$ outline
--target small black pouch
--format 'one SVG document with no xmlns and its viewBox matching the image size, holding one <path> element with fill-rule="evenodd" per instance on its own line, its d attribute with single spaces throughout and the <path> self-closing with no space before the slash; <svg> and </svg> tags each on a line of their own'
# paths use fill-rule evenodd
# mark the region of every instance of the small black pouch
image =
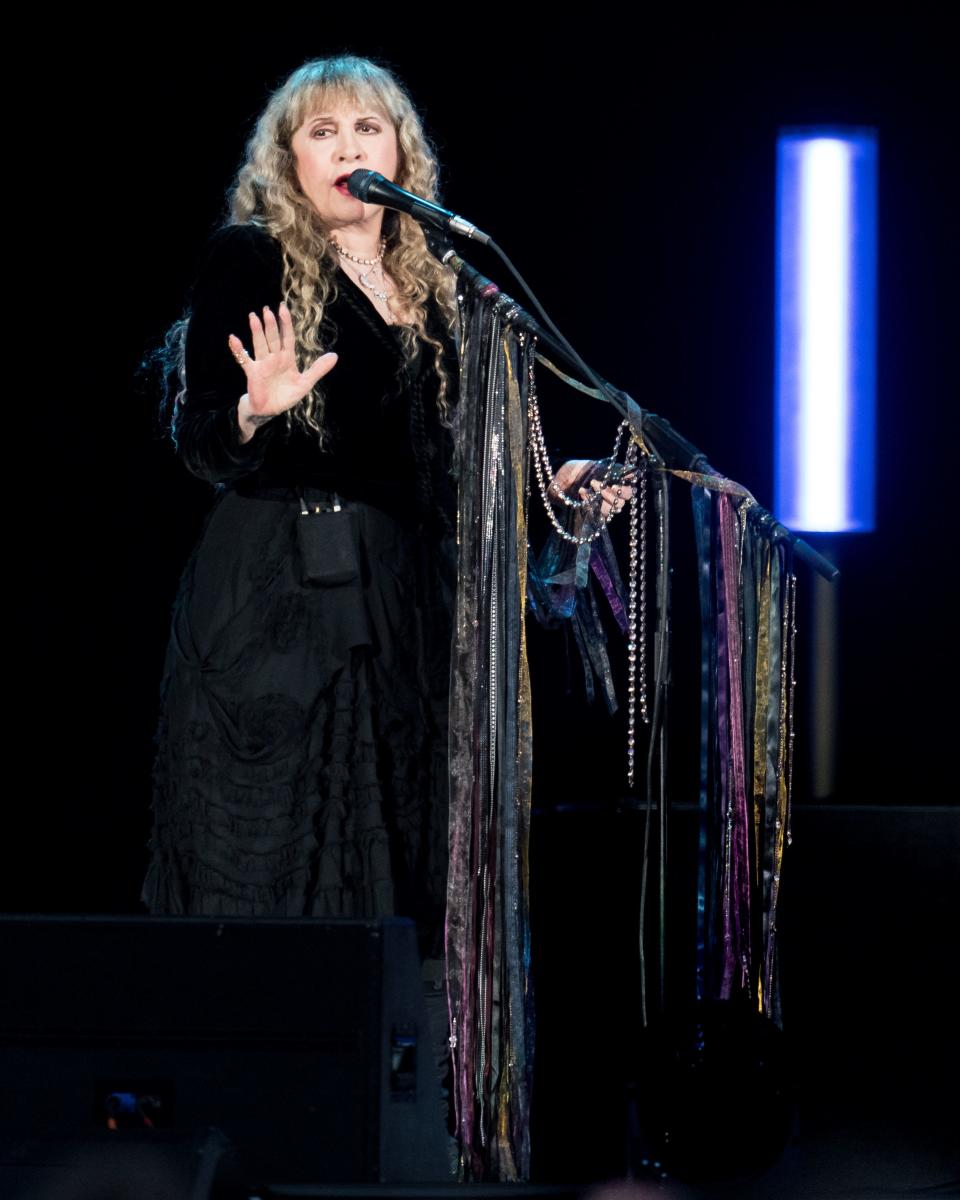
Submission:
<svg viewBox="0 0 960 1200">
<path fill-rule="evenodd" d="M 355 514 L 342 508 L 337 497 L 333 497 L 329 509 L 315 504 L 311 509 L 301 493 L 300 497 L 301 513 L 296 523 L 297 539 L 301 569 L 301 580 L 304 584 L 319 586 L 338 586 L 356 581 L 359 577 L 359 565 Z"/>
</svg>

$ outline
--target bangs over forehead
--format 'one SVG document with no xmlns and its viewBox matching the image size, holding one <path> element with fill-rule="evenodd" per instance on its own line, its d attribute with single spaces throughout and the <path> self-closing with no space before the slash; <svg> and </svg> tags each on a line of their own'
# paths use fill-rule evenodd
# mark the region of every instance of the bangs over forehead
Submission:
<svg viewBox="0 0 960 1200">
<path fill-rule="evenodd" d="M 344 58 L 305 64 L 288 82 L 289 93 L 286 122 L 291 135 L 310 117 L 345 103 L 350 104 L 359 109 L 382 113 L 397 127 L 410 108 L 408 99 L 389 73 L 365 60 Z"/>
<path fill-rule="evenodd" d="M 395 123 L 394 115 L 382 95 L 369 87 L 363 89 L 342 85 L 317 84 L 305 89 L 292 103 L 290 113 L 292 127 L 296 129 L 312 116 L 326 113 L 342 105 L 348 105 L 364 112 L 383 114 Z"/>
</svg>

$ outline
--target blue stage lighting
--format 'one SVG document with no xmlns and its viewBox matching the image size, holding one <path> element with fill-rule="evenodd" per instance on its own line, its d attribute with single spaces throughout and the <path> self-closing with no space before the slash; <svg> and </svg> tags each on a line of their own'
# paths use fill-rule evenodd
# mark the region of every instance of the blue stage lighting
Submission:
<svg viewBox="0 0 960 1200">
<path fill-rule="evenodd" d="M 877 139 L 873 129 L 783 129 L 777 141 L 777 233 L 775 427 L 775 514 L 785 525 L 801 531 L 865 531 L 875 528 L 875 474 Z"/>
</svg>

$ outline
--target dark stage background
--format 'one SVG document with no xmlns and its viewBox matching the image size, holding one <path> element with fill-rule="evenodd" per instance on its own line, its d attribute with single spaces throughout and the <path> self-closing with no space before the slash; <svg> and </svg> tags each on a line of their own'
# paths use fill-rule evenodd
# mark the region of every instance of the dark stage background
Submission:
<svg viewBox="0 0 960 1200">
<path fill-rule="evenodd" d="M 200 44 L 165 16 L 123 32 L 120 53 L 100 51 L 89 26 L 44 49 L 55 68 L 27 122 L 29 198 L 12 227 L 33 250 L 25 276 L 35 365 L 28 386 L 33 441 L 7 443 L 19 513 L 12 563 L 26 562 L 26 621 L 8 628 L 15 672 L 11 785 L 1 907 L 18 912 L 136 912 L 147 839 L 151 742 L 168 618 L 180 571 L 208 506 L 209 490 L 180 469 L 158 425 L 156 394 L 135 378 L 139 360 L 181 310 L 203 243 L 222 215 L 223 195 L 267 91 L 305 58 L 347 49 L 386 60 L 408 84 L 440 151 L 446 203 L 498 237 L 563 329 L 598 370 L 670 421 L 766 504 L 772 500 L 774 141 L 778 126 L 822 121 L 878 126 L 881 145 L 878 531 L 833 544 L 840 568 L 838 767 L 835 795 L 812 807 L 806 761 L 810 577 L 801 573 L 797 854 L 793 888 L 787 888 L 787 1017 L 811 1045 L 829 1045 L 836 997 L 869 1008 L 889 1054 L 916 1071 L 917 1088 L 936 1088 L 957 1051 L 941 990 L 955 949 L 957 816 L 955 805 L 953 600 L 955 408 L 956 103 L 945 31 L 911 19 L 897 29 L 706 27 L 692 19 L 628 35 L 613 13 L 555 35 L 499 17 L 493 33 L 363 17 L 296 16 L 297 32 L 232 27 Z M 616 1077 L 599 1059 L 623 1059 L 623 1043 L 601 1054 L 588 1030 L 596 1019 L 636 1024 L 633 957 L 640 823 L 616 810 L 623 793 L 621 725 L 585 708 L 576 664 L 568 668 L 563 638 L 533 631 L 537 919 L 541 933 L 544 1065 L 550 1083 L 582 1096 L 584 1080 Z M 696 651 L 687 495 L 674 488 L 675 603 L 671 802 L 695 801 Z M 543 417 L 558 455 L 607 454 L 617 422 L 598 404 L 550 389 Z M 676 993 L 683 994 L 692 843 L 681 816 L 674 845 L 677 884 Z M 515 293 L 503 270 L 477 248 L 467 257 Z M 902 1029 L 920 1017 L 928 1033 L 921 1056 Z M 877 1061 L 869 1037 L 857 1062 Z"/>
</svg>

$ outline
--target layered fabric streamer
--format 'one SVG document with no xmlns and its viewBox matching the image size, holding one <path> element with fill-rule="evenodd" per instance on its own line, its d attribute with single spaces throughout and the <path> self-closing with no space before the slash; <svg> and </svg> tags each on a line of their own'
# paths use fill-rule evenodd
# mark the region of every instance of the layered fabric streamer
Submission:
<svg viewBox="0 0 960 1200">
<path fill-rule="evenodd" d="M 697 890 L 696 998 L 703 999 L 747 998 L 759 1011 L 781 1023 L 776 947 L 776 916 L 782 859 L 789 838 L 792 761 L 796 582 L 788 543 L 772 539 L 766 526 L 750 518 L 757 504 L 746 489 L 721 475 L 670 469 L 667 473 L 691 485 L 698 561 L 701 619 L 701 768 Z M 569 620 L 583 666 L 586 696 L 591 701 L 599 689 L 612 713 L 617 705 L 592 577 L 598 580 L 621 630 L 623 588 L 608 536 L 588 546 L 572 546 L 553 534 L 530 568 L 530 609 L 545 626 Z M 641 419 L 630 413 L 632 440 L 651 471 L 667 470 L 645 446 Z M 588 478 L 574 480 L 573 492 Z M 641 963 L 643 991 L 647 970 Z M 664 567 L 658 555 L 658 580 Z"/>
<path fill-rule="evenodd" d="M 528 587 L 532 611 L 547 625 L 567 618 L 581 654 L 587 696 L 602 695 L 611 712 L 617 706 L 596 589 L 602 592 L 616 624 L 627 634 L 630 659 L 630 739 L 635 702 L 646 720 L 644 693 L 645 518 L 632 511 L 629 597 L 605 530 L 570 545 L 561 530 L 527 569 L 528 448 L 536 465 L 536 440 L 528 446 L 529 421 L 538 432 L 533 341 L 505 326 L 500 293 L 493 284 L 465 290 L 461 303 L 459 563 L 451 676 L 449 865 L 445 938 L 456 1122 L 465 1180 L 517 1181 L 529 1177 L 529 1121 L 535 1027 L 530 969 L 529 854 L 531 779 L 531 703 L 523 619 Z M 789 835 L 794 675 L 795 587 L 790 548 L 750 515 L 756 503 L 746 490 L 720 475 L 671 470 L 691 485 L 701 610 L 701 763 L 695 993 L 698 999 L 748 997 L 760 1011 L 780 1022 L 776 919 L 781 863 Z M 644 472 L 666 470 L 645 444 L 641 411 L 626 397 L 630 435 L 625 464 L 637 466 L 641 515 L 646 500 Z"/>
<path fill-rule="evenodd" d="M 691 482 L 698 565 L 701 617 L 701 736 L 696 993 L 698 999 L 748 998 L 760 1012 L 781 1023 L 776 947 L 776 916 L 783 852 L 790 839 L 790 799 L 792 772 L 796 583 L 789 546 L 750 520 L 753 498 L 729 479 L 687 472 L 673 472 Z"/>
<path fill-rule="evenodd" d="M 532 345 L 503 328 L 493 290 L 486 296 L 468 295 L 462 303 L 461 398 L 458 416 L 461 451 L 458 524 L 459 568 L 451 678 L 451 799 L 446 934 L 446 962 L 454 1080 L 454 1105 L 464 1173 L 466 1179 L 512 1181 L 529 1176 L 529 1117 L 534 1030 L 530 964 L 528 863 L 531 771 L 530 695 L 524 628 L 527 543 L 526 520 L 527 404 Z"/>
</svg>

